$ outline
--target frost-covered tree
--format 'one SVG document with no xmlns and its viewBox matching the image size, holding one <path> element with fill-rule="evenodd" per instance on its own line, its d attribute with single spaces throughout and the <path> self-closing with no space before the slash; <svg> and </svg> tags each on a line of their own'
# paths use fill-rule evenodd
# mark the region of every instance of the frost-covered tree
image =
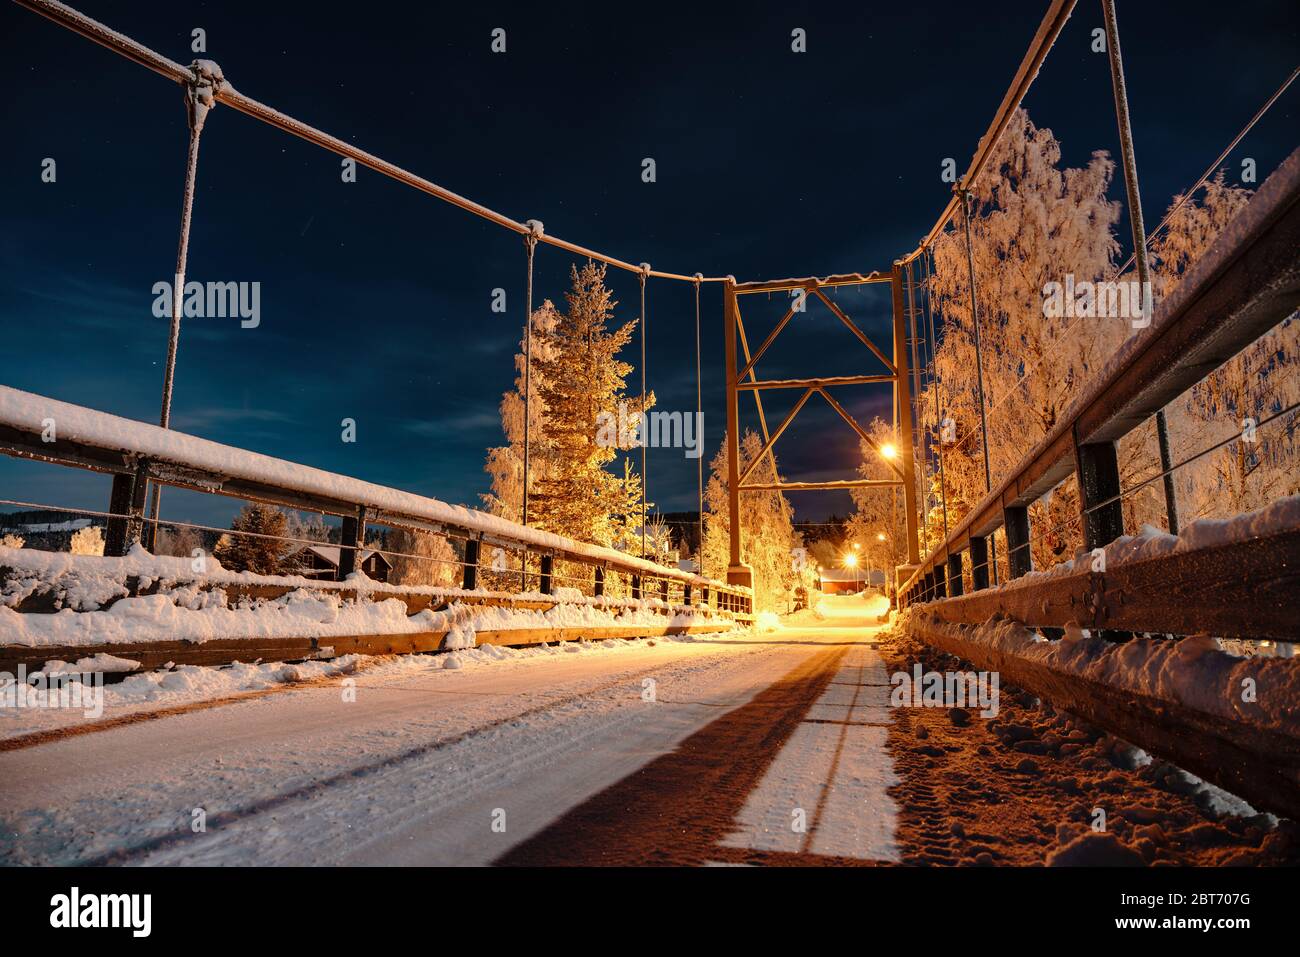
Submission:
<svg viewBox="0 0 1300 957">
<path fill-rule="evenodd" d="M 860 560 L 866 568 L 885 570 L 888 587 L 892 590 L 894 583 L 894 569 L 907 561 L 906 516 L 902 500 L 902 490 L 897 487 L 855 488 L 850 492 L 856 508 L 846 526 L 842 548 L 845 552 L 857 543 Z M 890 464 L 869 444 L 862 440 L 860 447 L 862 459 L 857 471 L 861 478 L 872 480 L 890 480 L 898 478 Z M 898 442 L 893 427 L 876 416 L 869 423 L 866 430 L 878 447 Z"/>
<path fill-rule="evenodd" d="M 546 473 L 537 477 L 530 500 L 530 521 L 538 527 L 582 541 L 608 545 L 631 539 L 631 529 L 640 527 L 639 485 L 636 512 L 630 515 L 631 468 L 625 465 L 623 477 L 609 471 L 627 437 L 617 435 L 609 442 L 601 419 L 611 416 L 634 422 L 640 413 L 639 398 L 628 398 L 626 380 L 632 366 L 617 358 L 632 337 L 636 319 L 610 329 L 616 303 L 604 282 L 606 267 L 589 262 L 582 269 L 572 268 L 572 288 L 566 295 L 566 307 L 549 331 L 542 334 L 546 347 L 533 363 L 540 380 L 538 392 L 545 409 L 541 432 L 550 460 Z M 653 395 L 647 395 L 647 408 L 653 405 Z"/>
<path fill-rule="evenodd" d="M 796 585 L 798 559 L 803 541 L 793 527 L 790 504 L 779 491 L 742 491 L 740 504 L 742 561 L 752 569 L 756 610 L 785 610 L 791 589 Z M 704 537 L 701 550 L 703 574 L 721 579 L 725 578 L 729 557 L 729 514 L 727 472 L 727 440 L 724 434 L 721 448 L 712 461 L 711 472 L 705 491 Z M 740 465 L 742 473 L 763 448 L 757 433 L 748 430 L 741 439 Z M 773 483 L 779 481 L 769 458 L 765 456 L 750 476 L 755 483 Z"/>
<path fill-rule="evenodd" d="M 23 548 L 25 543 L 25 538 L 16 534 L 11 533 L 7 533 L 0 537 L 0 547 L 19 549 Z"/>
<path fill-rule="evenodd" d="M 1292 412 L 1264 426 L 1258 424 L 1300 400 L 1300 323 L 1294 316 L 1280 323 L 1196 385 L 1167 409 L 1175 461 L 1180 461 L 1231 436 L 1238 439 L 1176 472 L 1182 521 L 1203 517 L 1225 517 L 1264 506 L 1277 498 L 1300 492 L 1300 472 L 1295 465 L 1300 446 L 1297 436 L 1300 413 Z M 1222 171 L 1206 183 L 1200 198 L 1173 197 L 1169 226 L 1151 242 L 1154 286 L 1162 296 L 1172 292 L 1250 199 L 1251 190 L 1226 185 Z"/>
<path fill-rule="evenodd" d="M 203 545 L 202 537 L 198 530 L 186 527 L 174 526 L 161 526 L 156 533 L 153 551 L 155 555 L 191 558 L 195 549 L 202 549 Z"/>
<path fill-rule="evenodd" d="M 666 562 L 673 549 L 673 536 L 671 527 L 663 517 L 655 515 L 649 518 L 646 524 L 646 540 L 647 556 L 656 561 Z"/>
<path fill-rule="evenodd" d="M 232 533 L 222 536 L 214 550 L 214 556 L 225 568 L 236 571 L 248 571 L 260 574 L 281 574 L 294 570 L 296 565 L 291 556 L 299 550 L 300 546 L 283 541 L 287 530 L 287 517 L 279 507 L 258 503 L 250 503 L 244 507 L 231 523 Z"/>
<path fill-rule="evenodd" d="M 388 560 L 392 563 L 389 579 L 393 584 L 443 587 L 459 585 L 461 569 L 454 551 L 444 536 L 413 529 L 395 528 L 388 534 L 386 548 Z"/>
<path fill-rule="evenodd" d="M 293 540 L 297 545 L 305 541 L 326 543 L 332 541 L 331 528 L 324 521 L 322 515 L 311 513 L 305 519 L 299 511 L 289 511 L 286 517 L 286 537 Z"/>
<path fill-rule="evenodd" d="M 103 556 L 105 544 L 103 527 L 91 525 L 78 530 L 71 535 L 70 548 L 71 554 L 81 555 Z"/>
<path fill-rule="evenodd" d="M 998 145 L 985 174 L 974 189 L 971 230 L 991 469 L 994 482 L 1056 425 L 1057 420 L 1083 381 L 1099 369 L 1131 331 L 1128 322 L 1117 318 L 1079 318 L 1044 314 L 1045 289 L 1072 274 L 1076 283 L 1107 278 L 1119 248 L 1113 233 L 1121 205 L 1106 198 L 1115 165 L 1104 151 L 1095 151 L 1085 168 L 1060 168 L 1061 146 L 1049 129 L 1036 127 L 1023 110 L 1017 111 Z M 927 429 L 938 430 L 944 417 L 954 420 L 956 443 L 945 452 L 956 501 L 950 500 L 950 518 L 958 518 L 983 497 L 985 490 L 965 226 L 960 214 L 934 245 L 933 302 L 944 318 L 936 360 L 939 383 L 939 422 L 935 421 L 933 394 L 928 386 L 920 404 Z"/>
<path fill-rule="evenodd" d="M 561 317 L 549 298 L 531 315 L 533 364 L 527 388 L 530 399 L 525 404 L 525 346 L 522 335 L 515 359 L 516 377 L 513 389 L 502 396 L 500 412 L 506 444 L 489 450 L 485 470 L 491 477 L 491 491 L 481 497 L 487 511 L 512 521 L 521 521 L 525 427 L 525 408 L 529 425 L 529 486 L 531 498 L 539 482 L 553 477 L 554 460 L 545 401 L 539 392 L 547 382 L 539 365 L 554 358 L 554 344 L 550 340 Z"/>
</svg>

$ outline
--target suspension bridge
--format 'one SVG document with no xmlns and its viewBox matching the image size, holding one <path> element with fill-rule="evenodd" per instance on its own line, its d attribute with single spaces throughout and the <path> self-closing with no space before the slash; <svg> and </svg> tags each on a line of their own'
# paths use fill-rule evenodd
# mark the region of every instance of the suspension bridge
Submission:
<svg viewBox="0 0 1300 957">
<path fill-rule="evenodd" d="M 1300 300 L 1300 150 L 1288 156 L 1178 285 L 1013 468 L 992 474 L 980 353 L 979 429 L 947 442 L 927 428 L 926 396 L 938 401 L 932 277 L 934 244 L 950 227 L 965 240 L 977 350 L 979 329 L 970 226 L 975 184 L 991 174 L 990 158 L 1077 4 L 1052 0 L 953 197 L 916 248 L 869 272 L 763 280 L 667 271 L 591 249 L 495 211 L 243 94 L 215 62 L 178 63 L 55 0 L 16 0 L 22 6 L 182 87 L 189 126 L 168 360 L 157 426 L 0 385 L 0 452 L 112 477 L 104 510 L 62 509 L 108 522 L 101 577 L 113 580 L 94 613 L 187 588 L 237 604 L 280 600 L 302 592 L 303 582 L 211 573 L 182 559 L 150 563 L 159 527 L 231 533 L 162 516 L 161 488 L 177 488 L 340 518 L 336 582 L 310 582 L 310 590 L 340 604 L 398 602 L 405 621 L 391 629 L 164 638 L 120 644 L 0 639 L 0 671 L 121 654 L 134 664 L 125 673 L 242 661 L 326 663 L 346 655 L 401 655 L 439 651 L 474 645 L 548 648 L 574 639 L 689 639 L 659 661 L 643 646 L 602 670 L 573 672 L 565 701 L 589 702 L 611 726 L 599 732 L 543 699 L 524 670 L 459 690 L 525 701 L 525 711 L 506 715 L 477 704 L 454 707 L 433 745 L 416 739 L 430 721 L 403 704 L 399 686 L 375 677 L 376 708 L 352 726 L 322 698 L 300 711 L 271 700 L 275 727 L 257 726 L 248 754 L 282 745 L 287 728 L 322 734 L 331 748 L 349 734 L 405 721 L 400 754 L 381 754 L 350 776 L 387 783 L 403 765 L 426 773 L 476 734 L 514 722 L 528 731 L 470 790 L 532 774 L 525 839 L 502 862 L 567 861 L 581 833 L 586 861 L 637 863 L 689 813 L 707 820 L 673 862 L 901 859 L 892 837 L 850 820 L 852 801 L 888 802 L 878 778 L 849 779 L 881 759 L 884 661 L 875 649 L 889 609 L 861 601 L 733 655 L 724 638 L 759 618 L 742 530 L 746 493 L 874 489 L 901 496 L 906 556 L 889 586 L 903 631 L 1242 797 L 1260 809 L 1300 818 L 1300 700 L 1236 700 L 1233 681 L 1284 675 L 1282 658 L 1216 674 L 1217 688 L 1170 689 L 1141 682 L 1115 663 L 1190 635 L 1289 644 L 1300 639 L 1300 510 L 1292 501 L 1214 529 L 1180 526 L 1173 475 L 1227 442 L 1172 460 L 1162 409 L 1294 313 Z M 526 435 L 520 522 L 181 433 L 169 425 L 202 132 L 210 110 L 225 107 L 302 139 L 521 237 L 525 249 L 525 383 L 532 372 L 533 257 L 541 244 L 636 276 L 640 291 L 641 402 L 645 399 L 646 286 L 655 281 L 694 287 L 698 402 L 701 285 L 723 289 L 729 554 L 726 568 L 687 570 L 657 561 L 644 547 L 646 463 L 642 449 L 642 541 L 639 555 L 554 535 L 530 524 L 529 439 Z M 810 401 L 824 401 L 886 468 L 887 478 L 862 478 L 852 466 L 844 478 L 797 482 L 778 475 L 773 450 Z M 827 311 L 862 347 L 862 374 L 764 380 L 758 368 L 804 303 Z M 391 587 L 353 575 L 373 551 L 366 532 L 377 527 L 437 535 L 453 546 L 443 561 L 459 579 L 453 587 Z M 39 761 L 44 748 L 85 748 L 90 738 L 123 761 L 154 733 L 152 716 L 140 715 L 36 729 L 0 742 L 10 761 Z M 13 620 L 90 615 L 75 603 L 77 569 L 54 572 L 40 558 L 13 556 L 1 571 Z M 1102 0 L 1133 247 L 1130 264 L 1148 289 L 1150 270 L 1114 0 Z M 1032 527 L 1029 508 L 1066 482 L 1076 483 L 1087 560 L 1059 569 L 1034 569 L 1030 544 L 1060 529 Z M 806 797 L 823 836 L 776 837 L 759 799 L 810 773 L 833 798 Z M 687 718 L 628 725 L 614 703 L 619 690 L 654 675 L 698 706 Z M 468 816 L 465 792 L 414 796 L 366 853 L 421 859 L 404 841 L 439 808 Z M 209 860 L 174 834 L 138 834 L 75 858 L 84 862 Z M 946 498 L 945 457 L 966 441 L 982 442 L 986 497 L 960 515 Z M 858 385 L 889 387 L 898 447 L 885 451 L 833 390 Z M 890 291 L 892 339 L 877 344 L 831 295 L 836 288 L 876 284 Z M 1170 538 L 1161 549 L 1129 547 L 1139 530 L 1125 527 L 1124 502 L 1145 487 L 1162 488 Z M 1120 439 L 1154 420 L 1160 439 L 1161 471 L 1125 488 L 1116 456 Z M 173 774 L 208 755 L 205 735 L 221 731 L 211 702 L 174 709 L 200 735 L 158 771 Z M 604 812 L 650 791 L 664 830 L 645 824 L 635 853 Z M 571 758 L 585 800 L 552 823 L 544 764 Z M 797 301 L 752 350 L 741 307 L 748 296 L 777 293 Z M 250 805 L 222 812 L 230 835 L 215 859 L 255 846 L 266 808 Z M 740 445 L 743 392 L 752 397 L 762 451 L 745 462 Z M 644 768 L 615 740 L 620 729 L 647 749 L 677 748 Z M 799 395 L 781 421 L 769 421 L 762 397 L 777 390 Z M 576 757 L 574 739 L 614 749 L 619 758 L 605 764 Z M 1087 629 L 1092 665 L 1044 649 L 1074 642 Z M 1295 78 L 1294 72 L 1193 188 L 1194 192 Z M 289 832 L 268 842 L 270 859 L 294 860 Z M 313 849 L 320 861 L 349 858 L 335 836 Z M 722 796 L 707 810 L 689 796 L 696 780 Z M 57 859 L 57 826 L 31 860 Z M 942 536 L 926 535 L 931 507 L 942 512 Z M 93 795 L 79 791 L 66 804 L 72 817 Z M 324 795 L 328 782 L 302 786 L 296 797 Z M 827 758 L 791 757 L 794 740 Z M 56 504 L 5 500 L 8 506 L 60 510 Z M 720 756 L 750 749 L 742 767 Z M 1258 423 L 1280 426 L 1293 406 Z M 287 792 L 265 798 L 271 805 L 297 800 Z M 432 855 L 455 858 L 454 840 Z M 772 478 L 752 479 L 764 460 Z"/>
</svg>

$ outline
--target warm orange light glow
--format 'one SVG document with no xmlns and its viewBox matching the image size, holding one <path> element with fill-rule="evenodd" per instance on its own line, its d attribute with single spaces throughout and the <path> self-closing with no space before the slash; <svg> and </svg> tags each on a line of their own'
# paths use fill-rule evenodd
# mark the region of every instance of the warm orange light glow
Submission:
<svg viewBox="0 0 1300 957">
<path fill-rule="evenodd" d="M 860 547 L 859 543 L 854 542 L 852 548 L 856 551 L 860 549 Z"/>
<path fill-rule="evenodd" d="M 886 540 L 886 535 L 882 532 L 877 534 L 877 540 L 882 542 Z"/>
<path fill-rule="evenodd" d="M 891 460 L 896 458 L 898 453 L 896 447 L 892 444 L 886 444 L 881 447 L 880 451 L 883 457 Z"/>
<path fill-rule="evenodd" d="M 858 558 L 856 554 L 852 553 L 848 553 L 844 556 L 843 561 L 845 566 L 851 568 L 855 568 L 858 562 Z"/>
</svg>

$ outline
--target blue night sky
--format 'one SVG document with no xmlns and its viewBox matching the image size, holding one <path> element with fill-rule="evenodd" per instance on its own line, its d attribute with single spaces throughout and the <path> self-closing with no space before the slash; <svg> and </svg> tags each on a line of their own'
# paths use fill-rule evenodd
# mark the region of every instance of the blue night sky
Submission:
<svg viewBox="0 0 1300 957">
<path fill-rule="evenodd" d="M 550 234 L 660 269 L 753 279 L 886 268 L 930 227 L 949 195 L 939 164 L 951 155 L 963 171 L 1047 5 L 1009 2 L 965 28 L 973 4 L 680 6 L 419 5 L 403 15 L 366 15 L 365 5 L 77 1 L 82 11 L 187 64 L 191 28 L 205 28 L 210 56 L 241 91 L 519 220 L 541 218 Z M 485 489 L 484 449 L 501 441 L 497 404 L 513 378 L 511 358 L 523 321 L 524 252 L 521 238 L 361 168 L 355 185 L 340 182 L 340 158 L 218 105 L 203 131 L 188 278 L 261 282 L 261 326 L 243 330 L 236 319 L 194 319 L 183 324 L 172 426 L 200 436 L 472 506 Z M 0 6 L 5 146 L 0 152 L 0 383 L 142 420 L 157 421 L 168 321 L 152 316 L 153 284 L 173 273 L 187 135 L 181 88 L 12 4 Z M 1231 7 L 1126 1 L 1119 8 L 1146 216 L 1153 224 L 1176 192 L 1190 184 L 1292 69 L 1298 42 L 1295 3 L 1246 0 Z M 1085 1 L 1075 13 L 1026 103 L 1033 120 L 1056 131 L 1071 166 L 1117 144 L 1106 58 L 1088 49 L 1101 7 Z M 648 378 L 664 410 L 695 408 L 693 294 L 690 285 L 651 282 Z M 873 359 L 821 306 L 811 304 L 761 366 L 763 377 L 878 372 Z M 816 401 L 777 447 L 789 479 L 849 477 L 857 439 Z M 0 460 L 0 498 L 106 509 L 107 478 L 8 459 Z M 717 450 L 723 418 L 721 289 L 706 286 L 703 301 L 706 462 Z M 1251 155 L 1264 176 L 1294 145 L 1296 94 L 1293 88 L 1227 163 L 1231 177 Z M 668 511 L 695 507 L 695 463 L 677 450 L 650 450 L 649 497 Z M 838 302 L 888 351 L 887 289 L 838 292 Z M 237 503 L 169 490 L 163 515 L 225 525 Z M 546 246 L 538 251 L 537 297 L 561 301 L 572 257 Z M 742 300 L 752 345 L 782 315 L 785 300 Z M 862 421 L 890 408 L 885 386 L 839 390 Z M 804 519 L 849 509 L 845 493 L 795 497 Z M 610 271 L 622 320 L 637 310 L 636 277 Z M 772 395 L 768 417 L 778 421 L 798 394 Z M 508 54 L 490 53 L 490 31 L 507 28 Z M 807 29 L 808 53 L 790 53 L 792 28 Z M 57 160 L 57 184 L 40 183 L 42 158 Z M 358 442 L 340 442 L 342 418 L 357 420 Z M 658 182 L 641 182 L 641 158 L 656 159 Z M 493 288 L 507 290 L 509 312 L 490 311 Z M 752 403 L 742 395 L 742 421 L 754 428 Z"/>
</svg>

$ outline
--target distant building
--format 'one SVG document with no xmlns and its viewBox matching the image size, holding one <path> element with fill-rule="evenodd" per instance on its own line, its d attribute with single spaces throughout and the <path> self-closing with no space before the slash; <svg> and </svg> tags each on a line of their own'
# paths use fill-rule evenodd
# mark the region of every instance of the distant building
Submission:
<svg viewBox="0 0 1300 957">
<path fill-rule="evenodd" d="M 820 573 L 820 587 L 823 594 L 850 593 L 860 591 L 869 585 L 873 587 L 884 587 L 886 579 L 884 571 L 879 569 L 821 568 Z"/>
<path fill-rule="evenodd" d="M 298 563 L 297 573 L 303 577 L 329 581 L 339 581 L 340 546 L 336 545 L 321 544 L 306 546 L 292 556 Z M 360 553 L 358 567 L 366 576 L 376 581 L 387 582 L 392 564 L 381 554 L 371 549 L 363 549 Z"/>
</svg>

